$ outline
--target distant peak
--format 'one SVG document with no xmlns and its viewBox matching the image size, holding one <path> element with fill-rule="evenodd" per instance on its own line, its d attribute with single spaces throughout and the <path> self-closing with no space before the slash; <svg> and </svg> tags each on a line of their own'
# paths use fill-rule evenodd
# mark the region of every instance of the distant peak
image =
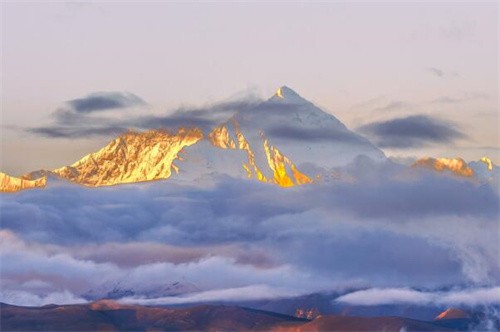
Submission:
<svg viewBox="0 0 500 332">
<path fill-rule="evenodd" d="M 276 97 L 283 99 L 290 97 L 297 96 L 295 97 L 300 97 L 295 91 L 286 86 L 282 86 L 277 89 L 275 94 L 273 95 Z"/>
<path fill-rule="evenodd" d="M 480 159 L 480 162 L 482 162 L 486 164 L 488 168 L 489 171 L 492 171 L 493 169 L 493 164 L 491 160 L 489 160 L 491 159 L 485 156 Z"/>
<path fill-rule="evenodd" d="M 275 93 L 270 99 L 272 101 L 278 101 L 294 103 L 301 103 L 308 102 L 300 96 L 300 95 L 290 88 L 286 86 L 282 86 L 277 89 Z"/>
</svg>

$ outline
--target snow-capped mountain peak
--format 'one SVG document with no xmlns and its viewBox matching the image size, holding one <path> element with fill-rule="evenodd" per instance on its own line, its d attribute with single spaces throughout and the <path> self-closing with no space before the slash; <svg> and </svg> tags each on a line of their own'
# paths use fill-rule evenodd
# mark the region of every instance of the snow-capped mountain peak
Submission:
<svg viewBox="0 0 500 332">
<path fill-rule="evenodd" d="M 34 180 L 50 174 L 69 181 L 91 187 L 109 186 L 119 184 L 168 179 L 193 182 L 222 175 L 237 178 L 248 178 L 285 187 L 308 184 L 316 181 L 336 167 L 346 166 L 362 154 L 376 161 L 385 161 L 385 154 L 367 140 L 351 131 L 336 118 L 305 99 L 287 86 L 281 86 L 274 96 L 250 109 L 242 110 L 210 130 L 197 127 L 180 127 L 177 132 L 160 128 L 141 132 L 130 131 L 120 135 L 103 148 L 86 156 L 72 164 L 49 171 L 36 171 L 22 177 L 26 180 Z"/>
<path fill-rule="evenodd" d="M 300 96 L 300 95 L 290 88 L 284 85 L 278 88 L 275 93 L 269 100 L 269 101 L 278 102 L 283 102 L 297 104 L 307 103 L 309 102 Z"/>
</svg>

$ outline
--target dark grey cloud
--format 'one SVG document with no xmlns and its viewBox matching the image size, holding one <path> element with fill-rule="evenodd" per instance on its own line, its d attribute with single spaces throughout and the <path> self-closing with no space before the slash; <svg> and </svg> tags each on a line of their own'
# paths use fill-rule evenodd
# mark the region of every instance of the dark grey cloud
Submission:
<svg viewBox="0 0 500 332">
<path fill-rule="evenodd" d="M 132 121 L 142 129 L 161 128 L 176 128 L 184 126 L 194 126 L 199 127 L 205 130 L 209 130 L 226 121 L 237 112 L 251 109 L 257 105 L 260 100 L 252 99 L 241 100 L 219 103 L 199 108 L 181 108 L 168 115 L 162 116 L 147 116 L 136 118 Z"/>
<path fill-rule="evenodd" d="M 402 148 L 408 148 L 419 147 L 434 143 L 451 143 L 458 139 L 464 138 L 467 136 L 453 124 L 431 117 L 423 115 L 413 115 L 408 117 L 392 119 L 385 121 L 371 123 L 358 128 L 359 131 L 374 139 L 377 144 L 381 147 Z"/>
<path fill-rule="evenodd" d="M 113 137 L 122 133 L 129 129 L 140 130 L 163 128 L 175 130 L 181 127 L 198 127 L 206 132 L 229 119 L 232 115 L 239 111 L 243 111 L 255 107 L 260 100 L 247 98 L 240 100 L 219 103 L 197 108 L 189 108 L 183 107 L 164 115 L 156 115 L 146 114 L 133 116 L 125 119 L 121 118 L 102 117 L 97 117 L 91 113 L 95 111 L 76 111 L 72 108 L 59 108 L 52 115 L 52 124 L 38 127 L 28 128 L 25 131 L 41 136 L 52 138 L 82 138 L 98 136 Z M 102 105 L 114 103 L 116 101 L 107 101 L 100 104 L 102 100 L 97 102 L 94 97 L 90 101 L 86 100 L 80 103 L 86 107 L 90 104 L 93 105 Z M 79 102 L 85 99 L 77 99 Z"/>
<path fill-rule="evenodd" d="M 96 92 L 82 98 L 79 98 L 68 101 L 67 103 L 74 111 L 82 113 L 90 113 L 100 111 L 121 109 L 136 106 L 143 106 L 147 103 L 139 97 L 129 92 Z"/>
</svg>

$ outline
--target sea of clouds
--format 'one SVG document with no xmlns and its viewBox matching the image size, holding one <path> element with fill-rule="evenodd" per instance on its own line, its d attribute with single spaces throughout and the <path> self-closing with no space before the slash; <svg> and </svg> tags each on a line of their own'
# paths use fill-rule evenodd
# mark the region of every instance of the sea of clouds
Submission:
<svg viewBox="0 0 500 332">
<path fill-rule="evenodd" d="M 438 302 L 450 305 L 500 305 L 499 226 L 499 194 L 493 186 L 455 177 L 425 172 L 389 171 L 380 168 L 375 176 L 357 176 L 357 180 L 340 180 L 287 189 L 257 182 L 223 177 L 201 184 L 163 181 L 98 188 L 89 188 L 53 181 L 47 188 L 2 195 L 0 201 L 1 220 L 0 241 L 1 282 L 0 301 L 12 304 L 36 306 L 51 303 L 76 303 L 88 301 L 90 293 L 98 297 L 115 288 L 134 290 L 123 295 L 123 302 L 147 304 L 171 304 L 265 299 L 291 297 L 325 291 L 359 290 L 340 296 L 337 301 L 353 304 L 422 303 Z M 177 294 L 167 290 L 177 282 L 181 285 Z"/>
</svg>

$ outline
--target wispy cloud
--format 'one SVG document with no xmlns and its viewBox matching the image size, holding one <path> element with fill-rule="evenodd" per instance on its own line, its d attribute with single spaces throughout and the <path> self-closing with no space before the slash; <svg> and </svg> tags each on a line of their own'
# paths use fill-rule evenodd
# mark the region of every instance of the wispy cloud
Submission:
<svg viewBox="0 0 500 332">
<path fill-rule="evenodd" d="M 404 110 L 413 109 L 414 105 L 410 103 L 403 101 L 394 101 L 389 103 L 384 106 L 376 108 L 375 111 L 389 112 L 391 111 Z"/>
<path fill-rule="evenodd" d="M 446 96 L 445 96 L 434 99 L 430 102 L 436 104 L 452 104 L 457 103 L 461 101 L 461 99 L 454 98 Z"/>
<path fill-rule="evenodd" d="M 126 118 L 105 117 L 100 114 L 102 111 L 124 109 L 131 107 L 147 105 L 142 99 L 130 93 L 94 93 L 86 97 L 75 99 L 68 102 L 68 106 L 61 107 L 52 113 L 52 124 L 25 129 L 30 133 L 49 138 L 85 138 L 99 136 L 112 137 L 124 132 L 129 129 L 136 129 L 140 130 L 160 128 L 176 129 L 180 127 L 193 126 L 199 127 L 203 130 L 208 130 L 228 119 L 235 113 L 255 106 L 260 101 L 254 97 L 247 96 L 242 99 L 218 103 L 196 108 L 181 107 L 164 115 L 142 114 L 133 115 Z M 94 115 L 99 112 L 99 116 Z"/>
<path fill-rule="evenodd" d="M 454 290 L 446 292 L 432 292 L 420 291 L 408 288 L 375 288 L 353 292 L 339 297 L 335 301 L 356 305 L 374 305 L 397 304 L 414 304 L 418 305 L 439 304 L 448 306 L 453 305 L 457 306 L 462 305 L 470 306 L 485 305 L 500 305 L 500 287 L 494 287 L 477 288 L 460 290 Z"/>
<path fill-rule="evenodd" d="M 430 103 L 435 104 L 455 104 L 463 102 L 467 102 L 471 101 L 488 99 L 489 97 L 487 94 L 483 93 L 471 92 L 467 92 L 469 93 L 464 93 L 458 96 L 459 97 L 442 96 L 437 98 L 430 101 Z"/>
<path fill-rule="evenodd" d="M 432 75 L 439 78 L 454 78 L 459 77 L 459 74 L 453 71 L 449 71 L 434 67 L 430 67 L 426 69 L 431 75 Z"/>
<path fill-rule="evenodd" d="M 443 77 L 444 75 L 444 71 L 440 69 L 432 67 L 428 68 L 428 71 L 434 75 L 439 77 Z"/>
<path fill-rule="evenodd" d="M 29 291 L 11 290 L 0 290 L 0 301 L 4 303 L 14 303 L 21 306 L 40 306 L 57 303 L 61 305 L 64 304 L 73 304 L 86 303 L 86 300 L 73 294 L 67 290 L 51 292 L 47 294 L 41 294 L 39 295 Z"/>
<path fill-rule="evenodd" d="M 271 287 L 264 285 L 251 285 L 242 287 L 206 291 L 193 294 L 189 294 L 182 296 L 176 296 L 162 297 L 150 299 L 138 297 L 128 297 L 124 298 L 119 302 L 146 305 L 166 305 L 211 302 L 224 301 L 244 301 L 261 300 L 293 297 L 304 294 L 299 289 L 287 289 L 279 287 Z"/>
</svg>

